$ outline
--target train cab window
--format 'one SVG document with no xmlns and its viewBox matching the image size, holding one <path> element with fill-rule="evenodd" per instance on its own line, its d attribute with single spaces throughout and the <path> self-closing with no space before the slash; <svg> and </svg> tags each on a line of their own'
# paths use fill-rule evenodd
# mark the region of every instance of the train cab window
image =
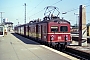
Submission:
<svg viewBox="0 0 90 60">
<path fill-rule="evenodd" d="M 51 32 L 58 32 L 58 27 L 56 26 L 52 26 L 51 28 Z"/>
<path fill-rule="evenodd" d="M 67 32 L 68 31 L 68 27 L 66 26 L 61 26 L 60 29 L 61 32 Z"/>
</svg>

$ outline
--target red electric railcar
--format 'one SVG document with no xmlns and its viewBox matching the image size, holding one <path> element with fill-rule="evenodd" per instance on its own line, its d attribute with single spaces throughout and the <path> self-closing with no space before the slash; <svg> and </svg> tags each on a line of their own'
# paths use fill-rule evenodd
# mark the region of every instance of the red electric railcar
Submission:
<svg viewBox="0 0 90 60">
<path fill-rule="evenodd" d="M 70 28 L 70 22 L 67 21 L 59 18 L 60 17 L 53 17 L 48 19 L 48 17 L 45 17 L 43 21 L 39 22 L 37 28 L 38 30 L 37 35 L 38 39 L 49 44 L 49 45 L 58 46 L 56 45 L 60 46 L 64 45 L 62 46 L 66 45 L 69 45 L 71 41 L 71 37 Z"/>
<path fill-rule="evenodd" d="M 27 24 L 21 25 L 22 26 L 18 26 L 15 28 L 19 31 L 16 32 L 27 37 L 29 37 L 34 38 L 34 39 L 39 41 L 42 42 L 46 43 L 50 45 L 57 46 L 61 46 L 59 47 L 65 46 L 70 44 L 71 40 L 70 26 L 70 22 L 67 21 L 63 19 L 61 19 L 58 17 L 54 17 L 48 18 L 50 17 L 46 17 L 42 20 L 44 21 L 33 21 Z"/>
</svg>

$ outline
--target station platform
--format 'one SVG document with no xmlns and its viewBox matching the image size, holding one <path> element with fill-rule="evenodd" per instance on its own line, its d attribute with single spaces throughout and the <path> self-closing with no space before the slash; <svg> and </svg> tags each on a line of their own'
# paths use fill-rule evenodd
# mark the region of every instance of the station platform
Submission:
<svg viewBox="0 0 90 60">
<path fill-rule="evenodd" d="M 12 33 L 9 33 L 3 37 L 0 37 L 0 60 L 80 60 L 71 56 L 61 52 L 53 49 L 44 45 L 42 45 L 38 43 L 26 38 L 16 34 L 14 32 L 10 32 Z"/>
</svg>

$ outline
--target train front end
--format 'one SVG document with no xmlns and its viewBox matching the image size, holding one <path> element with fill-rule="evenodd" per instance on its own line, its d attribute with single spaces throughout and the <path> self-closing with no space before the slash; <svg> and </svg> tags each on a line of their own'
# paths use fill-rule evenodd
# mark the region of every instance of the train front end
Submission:
<svg viewBox="0 0 90 60">
<path fill-rule="evenodd" d="M 71 40 L 70 26 L 70 23 L 64 20 L 54 20 L 56 21 L 49 22 L 48 25 L 48 30 L 49 28 L 48 33 L 48 41 L 50 45 L 57 46 L 66 46 L 70 44 Z"/>
</svg>

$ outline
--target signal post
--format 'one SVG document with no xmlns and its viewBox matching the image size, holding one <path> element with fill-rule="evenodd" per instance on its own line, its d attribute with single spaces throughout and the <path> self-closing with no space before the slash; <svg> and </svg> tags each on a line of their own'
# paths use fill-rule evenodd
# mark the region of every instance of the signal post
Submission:
<svg viewBox="0 0 90 60">
<path fill-rule="evenodd" d="M 86 7 L 84 5 L 80 5 L 79 14 L 79 45 L 82 46 L 87 46 L 87 32 L 86 19 Z"/>
</svg>

